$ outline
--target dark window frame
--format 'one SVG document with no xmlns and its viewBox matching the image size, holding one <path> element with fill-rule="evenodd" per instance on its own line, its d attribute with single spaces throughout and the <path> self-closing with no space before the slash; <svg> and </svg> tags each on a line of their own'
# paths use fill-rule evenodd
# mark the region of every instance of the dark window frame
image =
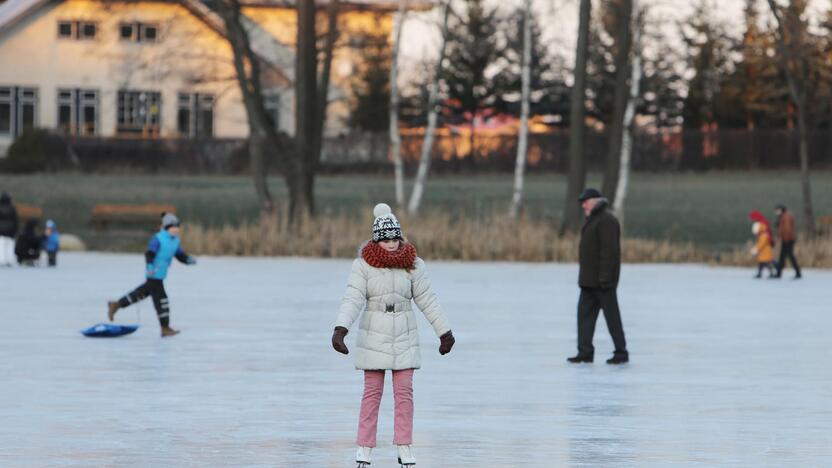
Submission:
<svg viewBox="0 0 832 468">
<path fill-rule="evenodd" d="M 40 111 L 39 109 L 40 95 L 38 87 L 24 86 L 2 86 L 0 89 L 0 105 L 8 107 L 9 126 L 8 131 L 4 129 L 0 130 L 0 135 L 13 137 L 17 137 L 28 127 L 35 128 L 39 125 Z M 23 122 L 28 112 L 31 116 L 31 123 Z"/>
<path fill-rule="evenodd" d="M 97 89 L 85 88 L 59 88 L 57 93 L 58 129 L 69 135 L 86 136 L 93 136 L 98 134 L 99 125 L 100 107 L 99 92 Z M 68 124 L 62 123 L 62 108 L 69 108 L 69 120 Z M 91 120 L 86 119 L 86 110 L 92 109 L 93 116 Z"/>
<path fill-rule="evenodd" d="M 98 39 L 99 30 L 98 23 L 99 22 L 87 20 L 58 20 L 57 25 L 57 39 L 90 41 Z M 86 35 L 86 28 L 91 26 L 93 29 L 92 35 Z M 68 34 L 63 34 L 62 29 L 66 26 L 70 27 L 69 28 Z"/>
<path fill-rule="evenodd" d="M 214 106 L 216 99 L 214 94 L 204 93 L 196 93 L 180 92 L 177 96 L 177 130 L 181 137 L 190 138 L 210 138 L 214 136 Z"/>
<path fill-rule="evenodd" d="M 158 137 L 161 133 L 162 125 L 162 95 L 161 91 L 129 89 L 119 89 L 116 98 L 116 133 L 122 135 L 138 134 L 142 136 Z"/>
<path fill-rule="evenodd" d="M 119 40 L 127 42 L 152 44 L 159 42 L 160 36 L 160 28 L 158 23 L 148 23 L 137 21 L 132 22 L 125 22 L 119 23 Z M 153 31 L 152 38 L 148 39 L 148 30 Z M 130 31 L 130 36 L 124 35 L 128 27 Z"/>
<path fill-rule="evenodd" d="M 76 22 L 72 21 L 60 20 L 57 23 L 58 28 L 57 29 L 57 37 L 60 39 L 74 39 L 75 37 Z M 62 26 L 68 26 L 69 30 L 68 34 L 62 34 Z"/>
</svg>

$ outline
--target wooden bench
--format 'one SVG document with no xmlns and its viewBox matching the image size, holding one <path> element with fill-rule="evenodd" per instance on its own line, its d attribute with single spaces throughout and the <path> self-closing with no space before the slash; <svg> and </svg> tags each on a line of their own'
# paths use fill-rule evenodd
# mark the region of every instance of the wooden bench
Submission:
<svg viewBox="0 0 832 468">
<path fill-rule="evenodd" d="M 42 208 L 38 206 L 15 202 L 14 205 L 21 223 L 22 224 L 30 220 L 34 220 L 38 221 L 42 220 L 43 216 L 43 212 Z"/>
<path fill-rule="evenodd" d="M 175 206 L 167 204 L 160 204 L 150 203 L 148 204 L 137 204 L 133 205 L 123 204 L 99 204 L 94 207 L 91 214 L 90 222 L 97 230 L 102 230 L 113 224 L 147 227 L 158 227 L 161 220 L 160 217 L 162 212 L 172 213 L 176 212 Z"/>
</svg>

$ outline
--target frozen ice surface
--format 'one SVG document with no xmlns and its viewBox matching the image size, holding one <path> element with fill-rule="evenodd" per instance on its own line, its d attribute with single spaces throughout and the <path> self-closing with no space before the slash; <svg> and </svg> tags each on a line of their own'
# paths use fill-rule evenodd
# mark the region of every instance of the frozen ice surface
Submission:
<svg viewBox="0 0 832 468">
<path fill-rule="evenodd" d="M 458 340 L 452 354 L 439 356 L 437 339 L 421 317 L 423 367 L 415 375 L 415 453 L 420 467 L 594 467 L 665 466 L 832 467 L 832 271 L 807 271 L 804 280 L 752 280 L 752 270 L 694 266 L 626 265 L 619 293 L 632 362 L 619 368 L 605 365 L 612 346 L 601 317 L 596 330 L 596 364 L 568 365 L 564 358 L 575 353 L 576 265 L 428 262 L 431 277 Z M 78 330 L 105 320 L 105 303 L 141 283 L 143 268 L 140 255 L 61 254 L 58 269 L 0 268 L 0 467 L 226 467 L 351 467 L 362 380 L 350 357 L 337 354 L 330 347 L 331 329 L 350 266 L 345 260 L 201 258 L 196 267 L 173 266 L 167 286 L 172 306 L 172 323 L 184 332 L 175 338 L 161 340 L 150 300 L 117 314 L 121 323 L 141 322 L 142 327 L 133 335 L 112 339 L 85 339 Z M 388 376 L 373 467 L 396 467 L 392 436 L 392 396 Z"/>
</svg>

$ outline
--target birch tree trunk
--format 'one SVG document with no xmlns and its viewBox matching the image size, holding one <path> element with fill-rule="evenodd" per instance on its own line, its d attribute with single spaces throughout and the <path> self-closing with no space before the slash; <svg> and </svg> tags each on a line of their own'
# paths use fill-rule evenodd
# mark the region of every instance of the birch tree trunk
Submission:
<svg viewBox="0 0 832 468">
<path fill-rule="evenodd" d="M 623 120 L 623 130 L 618 179 L 616 186 L 613 208 L 617 214 L 623 231 L 624 225 L 624 215 L 625 201 L 629 182 L 630 166 L 634 136 L 634 127 L 633 123 L 636 103 L 639 96 L 639 89 L 642 72 L 640 40 L 640 28 L 638 0 L 631 0 L 632 40 L 632 49 L 633 57 L 631 69 L 629 96 Z"/>
<path fill-rule="evenodd" d="M 395 189 L 396 203 L 398 207 L 403 208 L 405 204 L 404 181 L 404 169 L 401 154 L 401 139 L 398 126 L 399 101 L 400 101 L 397 82 L 398 70 L 398 60 L 400 44 L 404 20 L 405 20 L 407 0 L 400 0 L 398 12 L 394 28 L 394 35 L 390 73 L 390 92 L 389 129 L 390 149 L 394 166 L 395 178 Z"/>
<path fill-rule="evenodd" d="M 781 12 L 775 0 L 767 0 L 769 6 L 776 21 L 778 30 L 777 39 L 777 45 L 784 62 L 784 69 L 788 85 L 790 97 L 796 108 L 798 125 L 799 152 L 801 171 L 801 186 L 803 206 L 804 229 L 808 237 L 815 237 L 815 227 L 810 176 L 809 171 L 808 138 L 808 131 L 806 117 L 806 87 L 810 85 L 806 81 L 806 76 L 796 77 L 791 65 L 801 60 L 800 54 L 805 53 L 802 44 L 786 44 L 786 37 L 790 35 L 791 41 L 799 40 L 799 31 L 791 31 L 791 35 L 786 33 L 787 26 Z"/>
<path fill-rule="evenodd" d="M 587 71 L 586 66 L 587 61 L 591 12 L 591 0 L 580 0 L 578 39 L 576 49 L 576 61 L 571 101 L 570 122 L 569 171 L 567 182 L 567 188 L 561 227 L 561 233 L 579 230 L 582 214 L 577 200 L 585 185 L 586 179 L 586 167 L 584 157 L 584 127 Z"/>
<path fill-rule="evenodd" d="M 509 214 L 512 218 L 516 218 L 521 211 L 523 202 L 524 179 L 528 148 L 528 143 L 530 96 L 531 30 L 531 0 L 525 0 L 524 9 L 523 48 L 523 61 L 521 74 L 522 86 L 521 121 L 516 160 L 514 188 Z"/>
<path fill-rule="evenodd" d="M 429 90 L 428 109 L 428 123 L 421 150 L 419 167 L 408 207 L 408 211 L 412 216 L 418 213 L 430 164 L 430 155 L 433 145 L 438 116 L 438 88 L 444 60 L 448 33 L 448 22 L 450 10 L 450 0 L 444 0 L 442 16 L 442 40 L 434 77 Z"/>
</svg>

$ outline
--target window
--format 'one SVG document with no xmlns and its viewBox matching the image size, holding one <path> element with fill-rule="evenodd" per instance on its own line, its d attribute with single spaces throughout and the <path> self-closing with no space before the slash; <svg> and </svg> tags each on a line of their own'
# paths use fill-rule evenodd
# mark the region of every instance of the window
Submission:
<svg viewBox="0 0 832 468">
<path fill-rule="evenodd" d="M 267 115 L 271 121 L 272 125 L 275 130 L 279 130 L 280 126 L 280 96 L 275 94 L 270 95 L 264 95 L 264 106 L 267 112 Z"/>
<path fill-rule="evenodd" d="M 34 128 L 37 124 L 38 116 L 37 110 L 38 96 L 38 92 L 36 88 L 23 87 L 13 87 L 0 87 L 0 135 L 4 135 L 17 136 L 26 129 Z"/>
<path fill-rule="evenodd" d="M 82 89 L 58 89 L 58 128 L 66 134 L 73 135 L 89 136 L 97 134 L 98 111 L 99 107 L 98 94 L 98 90 Z"/>
<path fill-rule="evenodd" d="M 83 21 L 58 21 L 58 37 L 64 39 L 87 40 L 95 39 L 97 34 L 97 25 L 95 22 Z"/>
<path fill-rule="evenodd" d="M 177 123 L 177 127 L 180 134 L 185 137 L 209 137 L 213 136 L 213 114 L 214 96 L 210 94 L 192 93 L 179 93 L 178 98 Z"/>
<path fill-rule="evenodd" d="M 13 101 L 12 88 L 6 87 L 0 87 L 0 135 L 12 135 L 12 115 Z"/>
<path fill-rule="evenodd" d="M 161 105 L 161 96 L 160 92 L 130 90 L 119 90 L 117 101 L 117 132 L 128 134 L 137 134 L 153 136 L 158 136 L 160 129 Z"/>
<path fill-rule="evenodd" d="M 73 38 L 74 22 L 69 22 L 63 21 L 58 23 L 58 36 L 61 38 Z"/>
<path fill-rule="evenodd" d="M 97 30 L 97 27 L 95 23 L 80 23 L 79 32 L 79 39 L 95 39 Z"/>
<path fill-rule="evenodd" d="M 158 29 L 157 25 L 138 22 L 131 23 L 122 23 L 119 27 L 121 40 L 135 42 L 156 42 L 158 38 Z"/>
<path fill-rule="evenodd" d="M 147 42 L 155 42 L 157 37 L 157 29 L 155 26 L 143 25 L 141 30 L 141 34 L 140 41 Z"/>
<path fill-rule="evenodd" d="M 120 39 L 125 40 L 132 40 L 133 36 L 133 24 L 121 24 L 119 28 L 120 30 Z"/>
</svg>

